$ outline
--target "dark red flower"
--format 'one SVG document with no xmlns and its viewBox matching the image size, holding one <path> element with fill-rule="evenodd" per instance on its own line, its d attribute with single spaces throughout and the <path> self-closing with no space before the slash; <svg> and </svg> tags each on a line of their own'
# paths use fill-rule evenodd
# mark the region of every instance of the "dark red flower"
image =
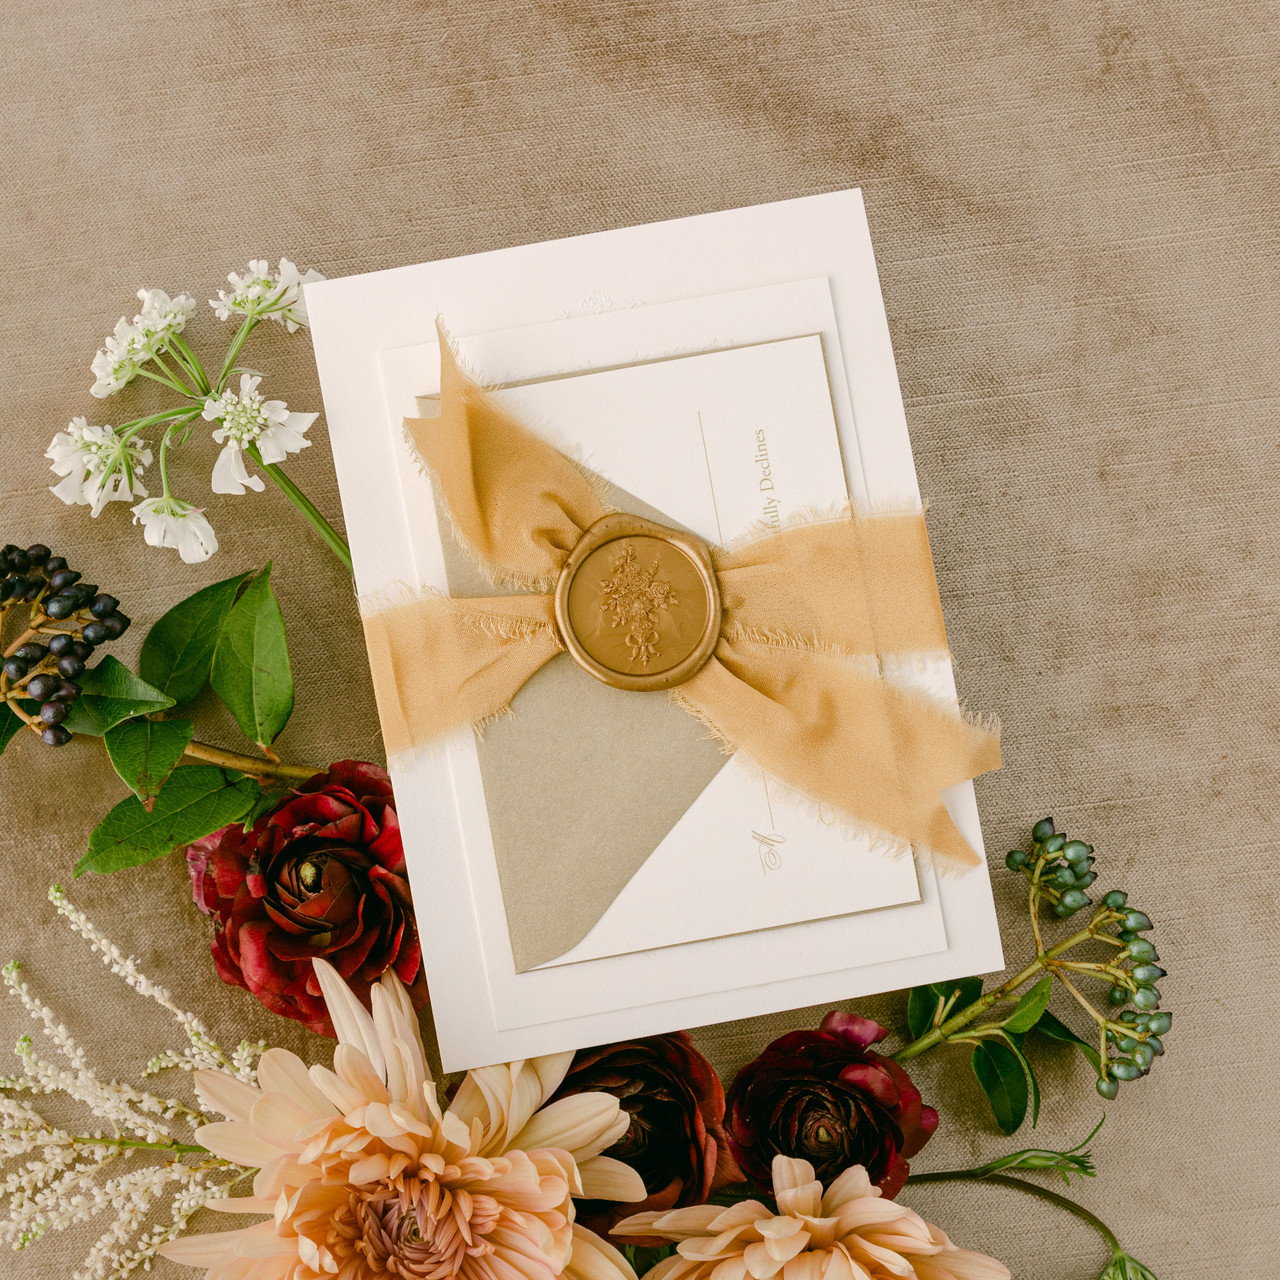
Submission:
<svg viewBox="0 0 1280 1280">
<path fill-rule="evenodd" d="M 344 760 L 288 793 L 277 806 L 259 818 L 248 834 L 236 823 L 191 844 L 186 854 L 196 904 L 218 925 L 211 951 L 222 980 L 248 989 L 267 1008 L 327 1036 L 335 1035 L 311 963 L 312 957 L 322 956 L 340 972 L 367 1006 L 370 986 L 390 967 L 396 971 L 419 1009 L 428 999 L 392 787 L 387 772 L 372 764 Z"/>
<path fill-rule="evenodd" d="M 723 1123 L 725 1098 L 719 1077 L 685 1031 L 580 1050 L 554 1099 L 591 1091 L 616 1095 L 631 1121 L 627 1133 L 604 1154 L 630 1165 L 641 1177 L 649 1194 L 643 1200 L 627 1204 L 590 1200 L 578 1202 L 577 1220 L 601 1234 L 632 1213 L 701 1204 L 715 1188 L 745 1180 L 729 1152 Z M 646 1243 L 629 1236 L 628 1243 Z"/>
<path fill-rule="evenodd" d="M 825 1017 L 818 1031 L 795 1031 L 773 1042 L 740 1072 L 729 1093 L 727 1122 L 731 1149 L 745 1172 L 764 1188 L 771 1186 L 770 1166 L 776 1154 L 810 1161 L 819 1180 L 827 1186 L 850 1165 L 861 1164 L 886 1198 L 894 1198 L 906 1182 L 910 1158 L 922 1148 L 938 1126 L 938 1112 L 925 1106 L 906 1072 L 895 1062 L 871 1050 L 888 1032 L 873 1021 L 834 1011 Z"/>
</svg>

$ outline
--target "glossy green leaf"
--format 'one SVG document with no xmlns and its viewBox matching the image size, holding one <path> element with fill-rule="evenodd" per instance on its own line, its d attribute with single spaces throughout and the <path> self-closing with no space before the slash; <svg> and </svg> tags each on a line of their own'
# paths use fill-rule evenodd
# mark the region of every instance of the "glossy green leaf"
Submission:
<svg viewBox="0 0 1280 1280">
<path fill-rule="evenodd" d="M 82 694 L 72 705 L 64 726 L 73 733 L 101 736 L 109 729 L 127 719 L 167 709 L 173 705 L 173 700 L 134 674 L 116 658 L 108 656 L 78 679 Z"/>
<path fill-rule="evenodd" d="M 1046 1011 L 1035 1025 L 1036 1032 L 1061 1042 L 1075 1045 L 1101 1075 L 1101 1060 L 1098 1048 L 1083 1040 L 1051 1013 Z"/>
<path fill-rule="evenodd" d="M 215 691 L 232 712 L 245 735 L 260 746 L 269 746 L 283 729 L 293 709 L 294 691 L 282 614 L 269 584 L 270 565 L 248 585 L 225 619 L 213 658 L 210 681 Z"/>
<path fill-rule="evenodd" d="M 0 753 L 2 753 L 14 736 L 24 727 L 24 723 L 12 710 L 6 703 L 0 705 Z"/>
<path fill-rule="evenodd" d="M 1013 1134 L 1025 1120 L 1028 1102 L 1028 1081 L 1018 1054 L 1006 1044 L 999 1041 L 985 1040 L 974 1049 L 971 1061 L 973 1071 L 987 1098 L 997 1124 L 1004 1134 Z"/>
<path fill-rule="evenodd" d="M 1012 1013 L 1003 1023 L 1006 1030 L 1016 1033 L 1024 1033 L 1034 1027 L 1047 1008 L 1052 991 L 1052 978 L 1046 974 L 1029 991 L 1024 994 Z"/>
<path fill-rule="evenodd" d="M 239 819 L 252 806 L 258 794 L 258 784 L 240 773 L 216 767 L 200 765 L 176 769 L 162 787 L 150 813 L 136 796 L 130 796 L 113 808 L 91 835 L 87 851 L 75 868 L 76 877 L 87 871 L 109 873 L 151 861 Z"/>
<path fill-rule="evenodd" d="M 1006 1037 L 1019 1059 L 1030 1087 L 1032 1116 L 1031 1123 L 1033 1128 L 1037 1126 L 1041 1103 L 1041 1094 L 1037 1079 L 1024 1050 L 1024 1035 L 1017 1033 L 1011 1033 L 1005 1032 Z"/>
<path fill-rule="evenodd" d="M 193 724 L 187 720 L 135 720 L 123 722 L 104 733 L 104 741 L 109 757 L 119 776 L 144 803 L 156 796 L 165 781 L 182 759 L 186 748 L 193 736 Z"/>
<path fill-rule="evenodd" d="M 245 573 L 204 588 L 175 605 L 152 626 L 142 646 L 139 662 L 140 676 L 179 703 L 189 702 L 199 694 L 208 682 L 213 658 L 223 623 L 235 600 L 237 591 L 251 574 Z"/>
<path fill-rule="evenodd" d="M 907 1021 L 912 1040 L 930 1031 L 940 998 L 945 1004 L 955 994 L 955 1000 L 951 1003 L 949 1014 L 957 1012 L 978 998 L 982 992 L 982 980 L 976 977 L 929 984 L 911 989 L 908 999 Z"/>
</svg>

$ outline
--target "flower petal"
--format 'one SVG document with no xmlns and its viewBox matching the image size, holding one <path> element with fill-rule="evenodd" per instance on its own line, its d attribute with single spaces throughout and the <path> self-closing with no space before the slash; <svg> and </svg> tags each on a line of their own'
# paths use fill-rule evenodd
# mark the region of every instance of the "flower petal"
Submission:
<svg viewBox="0 0 1280 1280">
<path fill-rule="evenodd" d="M 579 1162 L 577 1168 L 581 1181 L 583 1197 L 610 1200 L 626 1203 L 638 1202 L 646 1197 L 647 1189 L 642 1178 L 631 1166 L 607 1156 L 599 1155 Z"/>
<path fill-rule="evenodd" d="M 196 1093 L 205 1105 L 236 1121 L 247 1121 L 253 1106 L 263 1097 L 260 1091 L 222 1071 L 202 1070 L 194 1073 L 193 1077 Z"/>
<path fill-rule="evenodd" d="M 282 1148 L 260 1136 L 250 1124 L 231 1121 L 202 1126 L 195 1131 L 198 1142 L 214 1154 L 248 1168 L 260 1169 L 286 1152 Z"/>
<path fill-rule="evenodd" d="M 594 1233 L 576 1223 L 573 1226 L 572 1252 L 562 1274 L 570 1280 L 636 1280 L 635 1272 L 619 1251 Z"/>
<path fill-rule="evenodd" d="M 509 1140 L 508 1145 L 523 1150 L 546 1148 L 559 1148 L 567 1151 L 576 1158 L 587 1159 L 602 1152 L 626 1134 L 630 1118 L 622 1111 L 618 1099 L 611 1094 L 593 1092 L 574 1095 L 549 1104 L 533 1115 L 525 1126 Z"/>
<path fill-rule="evenodd" d="M 312 962 L 339 1043 L 351 1045 L 362 1053 L 375 1073 L 385 1082 L 386 1068 L 379 1040 L 372 1016 L 364 1008 L 344 980 L 328 962 L 317 957 Z"/>
</svg>

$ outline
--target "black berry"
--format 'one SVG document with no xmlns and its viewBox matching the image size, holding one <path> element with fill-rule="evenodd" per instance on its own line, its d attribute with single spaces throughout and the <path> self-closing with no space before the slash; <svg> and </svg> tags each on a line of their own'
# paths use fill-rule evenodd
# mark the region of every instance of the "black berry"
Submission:
<svg viewBox="0 0 1280 1280">
<path fill-rule="evenodd" d="M 78 572 L 67 569 L 63 569 L 54 573 L 49 579 L 51 587 L 56 591 L 60 591 L 75 584 L 81 579 L 82 575 Z"/>
<path fill-rule="evenodd" d="M 35 665 L 42 661 L 49 652 L 46 646 L 35 642 L 28 642 L 14 651 L 14 655 L 25 660 L 31 665 Z"/>
<path fill-rule="evenodd" d="M 39 713 L 41 720 L 48 725 L 56 725 L 65 720 L 70 711 L 70 704 L 59 701 L 46 701 L 40 708 Z"/>
<path fill-rule="evenodd" d="M 93 652 L 93 645 L 82 641 L 74 641 L 70 648 L 69 652 L 75 657 L 81 661 L 86 662 Z"/>
<path fill-rule="evenodd" d="M 102 621 L 94 621 L 85 626 L 82 633 L 85 641 L 93 645 L 97 645 L 110 638 L 110 632 Z"/>
<path fill-rule="evenodd" d="M 68 654 L 58 660 L 58 670 L 67 680 L 74 680 L 84 672 L 84 664 L 72 654 Z"/>
<path fill-rule="evenodd" d="M 46 727 L 41 734 L 42 740 L 46 745 L 57 747 L 65 745 L 72 740 L 72 734 L 61 725 Z"/>
<path fill-rule="evenodd" d="M 89 607 L 92 615 L 98 619 L 102 619 L 115 611 L 119 605 L 118 599 L 106 593 L 101 593 L 94 597 Z"/>
<path fill-rule="evenodd" d="M 114 613 L 103 619 L 102 624 L 106 627 L 111 638 L 117 638 L 122 635 L 127 628 L 129 620 L 122 614 Z"/>
<path fill-rule="evenodd" d="M 3 673 L 11 681 L 19 681 L 27 675 L 29 664 L 24 660 L 15 656 L 6 660 L 3 665 Z"/>
<path fill-rule="evenodd" d="M 49 642 L 49 650 L 55 658 L 60 658 L 70 651 L 75 641 L 73 635 L 69 633 L 59 633 L 51 638 Z"/>
<path fill-rule="evenodd" d="M 26 549 L 26 553 L 31 563 L 38 564 L 45 561 L 50 557 L 51 553 L 50 549 L 44 544 L 36 544 Z"/>
<path fill-rule="evenodd" d="M 44 608 L 46 613 L 51 619 L 58 620 L 69 618 L 75 611 L 75 600 L 62 596 L 57 596 L 45 603 Z"/>
<path fill-rule="evenodd" d="M 51 576 L 59 571 L 67 568 L 67 562 L 64 557 L 55 556 L 50 558 L 43 564 L 43 570 L 46 576 Z"/>
<path fill-rule="evenodd" d="M 42 674 L 33 677 L 26 686 L 27 693 L 35 700 L 44 700 L 50 698 L 60 685 L 57 677 L 47 674 Z"/>
<path fill-rule="evenodd" d="M 71 681 L 63 679 L 59 684 L 57 689 L 49 696 L 56 701 L 74 702 L 79 696 L 81 691 L 78 685 Z"/>
</svg>

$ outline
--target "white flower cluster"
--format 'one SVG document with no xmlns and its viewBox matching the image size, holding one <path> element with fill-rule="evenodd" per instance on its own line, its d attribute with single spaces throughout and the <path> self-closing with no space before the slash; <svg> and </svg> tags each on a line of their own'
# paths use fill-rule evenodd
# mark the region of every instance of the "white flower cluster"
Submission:
<svg viewBox="0 0 1280 1280">
<path fill-rule="evenodd" d="M 51 462 L 51 470 L 63 479 L 50 490 L 68 505 L 89 505 L 95 519 L 107 503 L 113 501 L 130 501 L 148 494 L 141 480 L 144 470 L 152 461 L 152 451 L 140 437 L 120 437 L 112 426 L 90 426 L 82 415 L 73 419 L 65 430 L 55 435 L 45 455 Z"/>
<path fill-rule="evenodd" d="M 196 306 L 195 299 L 184 293 L 172 298 L 162 289 L 139 289 L 137 296 L 143 307 L 131 322 L 122 316 L 90 364 L 96 380 L 90 390 L 95 397 L 104 398 L 120 390 L 137 376 L 140 367 L 158 354 L 185 326 Z"/>
<path fill-rule="evenodd" d="M 251 260 L 243 273 L 231 272 L 227 277 L 232 289 L 219 291 L 218 298 L 209 300 L 219 320 L 228 320 L 233 314 L 270 319 L 282 324 L 290 334 L 307 324 L 307 314 L 301 286 L 326 279 L 320 272 L 309 268 L 304 274 L 288 259 L 282 258 L 276 271 L 272 272 L 267 260 Z"/>
<path fill-rule="evenodd" d="M 115 1081 L 102 1081 L 64 1025 L 26 986 L 15 963 L 0 971 L 4 984 L 39 1024 L 65 1064 L 40 1058 L 31 1035 L 18 1040 L 22 1075 L 0 1079 L 0 1193 L 8 1212 L 0 1221 L 0 1240 L 22 1250 L 50 1231 L 61 1231 L 109 1214 L 110 1221 L 71 1280 L 119 1280 L 150 1266 L 160 1247 L 182 1232 L 192 1216 L 210 1201 L 225 1197 L 245 1171 L 182 1139 L 175 1125 L 198 1127 L 210 1119 L 196 1107 Z M 154 1057 L 148 1072 L 170 1066 L 223 1071 L 246 1083 L 255 1082 L 254 1060 L 264 1046 L 244 1043 L 229 1055 L 211 1038 L 201 1019 L 177 1006 L 168 990 L 154 983 L 54 887 L 49 894 L 58 911 L 98 953 L 106 966 L 136 990 L 171 1012 L 186 1032 L 187 1048 Z M 48 1122 L 22 1095 L 57 1095 L 80 1104 L 105 1126 L 79 1135 Z"/>
<path fill-rule="evenodd" d="M 256 446 L 264 464 L 280 463 L 291 453 L 299 452 L 311 444 L 304 434 L 319 415 L 290 412 L 285 402 L 278 400 L 265 400 L 257 390 L 262 377 L 241 374 L 239 393 L 228 389 L 219 396 L 206 399 L 202 415 L 203 419 L 221 424 L 212 432 L 213 440 L 224 445 L 213 470 L 211 487 L 215 493 L 243 495 L 246 486 L 260 492 L 265 485 L 261 477 L 249 475 L 242 452 L 250 446 Z"/>
<path fill-rule="evenodd" d="M 176 498 L 163 496 L 145 500 L 131 508 L 135 524 L 142 523 L 145 541 L 150 547 L 177 549 L 184 563 L 193 564 L 207 560 L 218 548 L 217 537 L 202 508 Z"/>
</svg>

